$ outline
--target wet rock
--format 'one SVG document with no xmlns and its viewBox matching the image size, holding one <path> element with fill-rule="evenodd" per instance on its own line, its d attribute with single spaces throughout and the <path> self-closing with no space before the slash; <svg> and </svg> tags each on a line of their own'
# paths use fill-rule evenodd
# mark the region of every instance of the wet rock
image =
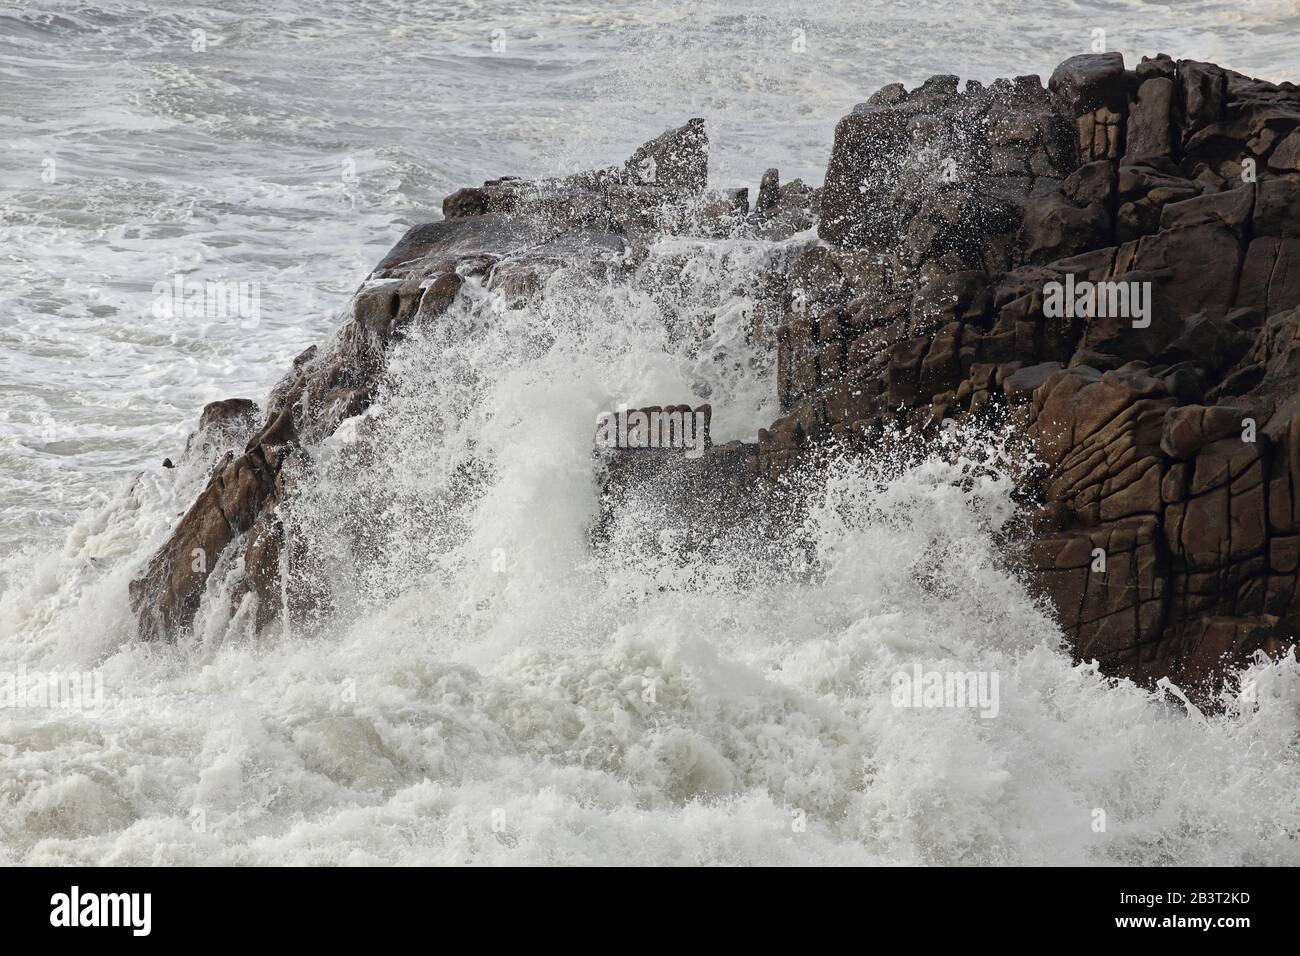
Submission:
<svg viewBox="0 0 1300 956">
<path fill-rule="evenodd" d="M 1126 89 L 1128 85 L 1122 56 L 1116 52 L 1074 56 L 1059 65 L 1049 79 L 1049 88 L 1066 116 L 1074 122 L 1078 160 L 1083 163 L 1099 160 L 1115 161 L 1120 156 L 1127 111 Z"/>
<path fill-rule="evenodd" d="M 1300 174 L 1300 129 L 1296 129 L 1279 142 L 1274 147 L 1268 159 L 1268 166 L 1270 170 L 1286 174 Z"/>
<path fill-rule="evenodd" d="M 1161 361 L 1172 364 L 1182 361 L 1192 361 L 1217 375 L 1234 366 L 1245 355 L 1251 344 L 1250 337 L 1225 320 L 1200 313 L 1185 320 L 1183 328 L 1159 357 Z"/>
<path fill-rule="evenodd" d="M 1210 124 L 1216 122 L 1224 115 L 1227 98 L 1227 74 L 1216 65 L 1188 60 L 1178 62 L 1177 73 L 1181 88 L 1181 100 L 1184 105 L 1186 139 L 1190 139 L 1196 132 Z"/>
<path fill-rule="evenodd" d="M 779 172 L 775 167 L 765 171 L 760 184 L 758 196 L 755 206 L 755 212 L 767 212 L 775 207 L 780 197 L 780 187 Z"/>
<path fill-rule="evenodd" d="M 199 433 L 210 431 L 219 430 L 230 432 L 239 432 L 248 430 L 254 423 L 259 412 L 256 402 L 248 399 L 234 398 L 210 403 L 204 407 L 200 416 L 198 428 Z"/>
<path fill-rule="evenodd" d="M 230 461 L 212 479 L 160 549 L 146 565 L 141 575 L 129 584 L 129 599 L 137 618 L 140 636 L 146 640 L 170 639 L 192 622 L 208 579 L 228 546 L 251 527 L 258 513 L 274 488 L 274 475 L 283 457 L 285 444 L 292 440 L 283 421 L 277 421 L 242 455 Z"/>
<path fill-rule="evenodd" d="M 906 170 L 916 128 L 942 137 L 973 101 L 945 79 L 913 92 L 889 86 L 841 121 L 827 174 L 820 233 L 831 244 L 871 249 L 891 264 L 884 287 L 843 307 L 860 325 L 846 327 L 844 379 L 827 378 L 818 355 L 829 346 L 817 310 L 838 308 L 833 298 L 815 306 L 808 318 L 787 314 L 780 338 L 789 347 L 783 418 L 759 436 L 759 475 L 781 473 L 814 452 L 822 436 L 880 421 L 897 424 L 981 414 L 1002 403 L 1023 417 L 1044 470 L 1036 486 L 1044 501 L 1039 538 L 1028 541 L 1026 566 L 1055 605 L 1080 657 L 1096 657 L 1107 671 L 1149 681 L 1162 676 L 1209 682 L 1245 648 L 1282 648 L 1285 628 L 1300 629 L 1293 538 L 1300 530 L 1292 482 L 1300 464 L 1300 392 L 1295 388 L 1300 306 L 1300 218 L 1293 169 L 1296 89 L 1253 80 L 1212 65 L 1155 56 L 1128 73 L 1117 54 L 1074 57 L 1053 72 L 1048 120 L 1030 82 L 999 81 L 981 92 L 987 135 L 962 154 L 983 160 L 976 189 L 1006 199 L 1022 221 L 1011 253 L 993 236 L 970 230 L 983 256 L 946 241 L 928 210 L 972 183 L 922 189 Z M 1055 318 L 1044 311 L 1044 289 L 1067 275 L 1078 281 L 1150 286 L 1149 315 L 1087 314 Z M 888 304 L 942 278 L 973 269 L 979 260 L 992 301 L 918 322 L 889 318 Z M 1092 570 L 1097 548 L 1110 557 L 1105 571 Z M 823 299 L 841 280 L 821 275 Z M 1071 130 L 1065 150 L 1048 130 Z M 1255 157 L 1256 183 L 1247 174 L 1246 157 Z"/>
<path fill-rule="evenodd" d="M 682 127 L 667 131 L 638 148 L 624 164 L 624 173 L 633 182 L 697 194 L 705 188 L 708 176 L 708 140 L 703 119 L 695 118 Z"/>
<path fill-rule="evenodd" d="M 1157 75 L 1144 81 L 1138 91 L 1137 97 L 1129 113 L 1126 138 L 1125 165 L 1156 157 L 1170 156 L 1173 152 L 1173 139 L 1174 129 L 1173 116 L 1175 88 L 1172 78 Z"/>
<path fill-rule="evenodd" d="M 1046 362 L 1019 369 L 1005 377 L 1002 382 L 1002 392 L 1010 402 L 1024 402 L 1031 399 L 1035 391 L 1045 383 L 1048 377 L 1062 368 L 1060 362 Z"/>
<path fill-rule="evenodd" d="M 1161 450 L 1171 458 L 1190 460 L 1203 446 L 1242 432 L 1245 413 L 1242 409 L 1222 406 L 1206 407 L 1197 404 L 1171 409 L 1165 415 L 1160 444 Z"/>
<path fill-rule="evenodd" d="M 210 447 L 222 449 L 208 484 L 129 587 L 142 639 L 172 640 L 191 626 L 215 568 L 228 565 L 242 541 L 243 591 L 257 598 L 256 623 L 263 628 L 284 612 L 299 618 L 329 606 L 329 598 L 311 572 L 306 542 L 288 536 L 282 514 L 298 473 L 310 465 L 312 449 L 369 408 L 385 371 L 390 349 L 413 329 L 437 324 L 452 307 L 467 280 L 507 300 L 527 298 L 560 270 L 571 278 L 610 279 L 622 265 L 631 238 L 655 232 L 706 228 L 710 198 L 702 196 L 707 176 L 708 140 L 701 120 L 693 120 L 640 146 L 622 166 L 551 181 L 531 181 L 504 177 L 451 194 L 444 203 L 444 219 L 411 227 L 380 262 L 353 299 L 351 315 L 328 345 L 305 350 L 273 392 L 259 427 L 257 406 L 243 398 L 207 406 L 196 434 Z M 741 223 L 749 210 L 743 191 L 724 195 L 729 218 Z"/>
<path fill-rule="evenodd" d="M 445 219 L 452 219 L 483 215 L 488 211 L 489 203 L 489 195 L 485 190 L 471 187 L 459 190 L 451 194 L 444 199 L 442 208 Z"/>
<path fill-rule="evenodd" d="M 821 190 L 765 172 L 751 212 L 746 190 L 707 189 L 707 138 L 698 119 L 649 141 L 618 166 L 551 180 L 495 179 L 447 197 L 442 221 L 412 227 L 371 274 L 335 340 L 300 358 L 273 392 L 257 433 L 217 463 L 213 479 L 130 588 L 144 637 L 171 637 L 191 623 L 215 562 L 240 556 L 261 627 L 282 613 L 307 619 L 331 606 L 303 542 L 288 533 L 283 511 L 315 445 L 369 407 L 393 345 L 419 326 L 446 322 L 467 282 L 513 306 L 567 276 L 586 282 L 620 282 L 658 236 L 733 237 L 781 243 L 756 282 L 764 290 L 753 319 L 753 347 L 773 350 L 779 415 L 752 443 L 705 444 L 697 458 L 676 449 L 625 447 L 595 456 L 602 497 L 595 541 L 628 532 L 625 520 L 647 504 L 683 519 L 673 530 L 691 551 L 770 535 L 785 479 L 799 468 L 816 467 L 826 447 L 878 455 L 882 435 L 903 428 L 923 444 L 949 419 L 1008 423 L 1033 451 L 1017 492 L 1036 505 L 1015 552 L 1029 580 L 1049 599 L 1078 658 L 1097 659 L 1106 673 L 1151 682 L 1166 676 L 1208 695 L 1224 669 L 1258 650 L 1280 654 L 1300 627 L 1300 174 L 1300 93 L 1207 64 L 1158 55 L 1127 71 L 1119 54 L 1089 54 L 1061 63 L 1046 86 L 1030 75 L 978 85 L 940 74 L 913 90 L 888 85 L 840 119 Z M 1067 313 L 1046 306 L 1051 285 L 1095 283 L 1093 307 Z M 207 554 L 206 570 L 191 570 L 195 552 Z"/>
<path fill-rule="evenodd" d="M 597 479 L 601 489 L 598 516 L 592 528 L 592 541 L 600 548 L 620 533 L 620 521 L 634 529 L 649 527 L 655 529 L 647 538 L 656 545 L 669 538 L 683 554 L 700 554 L 728 542 L 733 545 L 753 534 L 755 522 L 761 519 L 761 510 L 753 507 L 763 493 L 757 486 L 757 446 L 736 441 L 714 446 L 710 432 L 712 409 L 707 404 L 694 407 L 684 404 L 621 410 L 605 414 L 598 423 L 594 448 Z"/>
<path fill-rule="evenodd" d="M 1125 101 L 1126 87 L 1123 56 L 1117 52 L 1075 55 L 1058 65 L 1049 79 L 1048 87 L 1070 114 L 1076 117 L 1103 107 L 1121 108 Z"/>
<path fill-rule="evenodd" d="M 1046 263 L 1110 244 L 1113 229 L 1112 212 L 1115 181 L 1113 168 L 1109 162 L 1099 161 L 1084 166 L 1074 172 L 1060 186 L 1030 200 L 1026 205 L 1021 236 L 1026 261 L 1036 263 Z"/>
</svg>

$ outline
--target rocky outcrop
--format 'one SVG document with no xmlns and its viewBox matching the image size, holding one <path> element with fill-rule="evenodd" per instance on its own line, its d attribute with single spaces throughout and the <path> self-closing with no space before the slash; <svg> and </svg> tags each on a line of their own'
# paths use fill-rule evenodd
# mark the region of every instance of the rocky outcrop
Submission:
<svg viewBox="0 0 1300 956">
<path fill-rule="evenodd" d="M 1300 127 L 1300 89 L 1275 86 L 1206 64 L 1155 57 L 1128 71 L 1117 53 L 1073 58 L 1056 69 L 1045 90 L 1033 76 L 959 90 L 952 77 L 935 77 L 913 92 L 887 87 L 840 122 L 821 200 L 824 241 L 797 260 L 779 331 L 780 393 L 785 415 L 760 435 L 758 470 L 778 478 L 815 445 L 837 435 L 869 453 L 873 435 L 897 424 L 932 430 L 941 421 L 1005 410 L 1032 439 L 1041 462 L 1030 484 L 1042 505 L 1021 557 L 1030 576 L 1051 599 L 1079 657 L 1097 659 L 1109 673 L 1149 680 L 1169 675 L 1189 687 L 1210 683 L 1226 663 L 1262 650 L 1278 654 L 1297 632 L 1297 478 L 1295 379 L 1287 358 L 1300 315 L 1299 169 L 1284 146 Z M 1053 286 L 1092 290 L 1094 305 L 1060 311 L 1047 300 Z"/>
<path fill-rule="evenodd" d="M 1209 687 L 1227 662 L 1288 647 L 1300 621 L 1300 397 L 1300 92 L 1202 63 L 1157 56 L 1128 69 L 1119 54 L 1092 54 L 1061 63 L 1046 83 L 1030 75 L 983 85 L 938 75 L 911 92 L 896 84 L 874 94 L 839 122 L 822 189 L 765 173 L 751 211 L 747 191 L 707 189 L 707 136 L 699 119 L 650 141 L 619 166 L 544 182 L 500 178 L 446 197 L 443 220 L 411 229 L 368 278 L 336 343 L 304 354 L 273 394 L 262 427 L 239 457 L 230 456 L 131 589 L 145 637 L 168 636 L 190 624 L 215 556 L 242 548 L 246 580 L 265 618 L 320 602 L 293 578 L 302 545 L 286 540 L 278 516 L 313 445 L 369 403 L 391 343 L 413 324 L 437 322 L 467 280 L 514 301 L 537 293 L 559 264 L 609 283 L 632 275 L 651 240 L 666 233 L 782 240 L 793 252 L 759 280 L 753 346 L 775 350 L 781 416 L 749 444 L 709 447 L 700 458 L 629 448 L 598 457 L 606 491 L 598 541 L 622 507 L 648 489 L 688 489 L 681 500 L 702 503 L 699 521 L 771 507 L 783 477 L 829 443 L 868 456 L 900 426 L 924 438 L 947 420 L 1010 419 L 1036 451 L 1020 490 L 1035 505 L 1015 559 L 1055 607 L 1077 654 L 1117 675 Z M 210 556 L 206 573 L 191 570 L 196 549 Z"/>
<path fill-rule="evenodd" d="M 257 596 L 257 622 L 262 627 L 278 616 L 308 617 L 326 603 L 305 541 L 287 539 L 283 520 L 299 471 L 310 467 L 310 448 L 332 434 L 342 422 L 365 411 L 384 372 L 389 348 L 412 328 L 439 321 L 466 280 L 482 281 L 491 293 L 510 300 L 536 293 L 546 275 L 562 264 L 611 281 L 630 266 L 630 254 L 654 236 L 684 229 L 710 234 L 745 221 L 749 206 L 744 194 L 706 192 L 708 140 L 700 119 L 644 144 L 621 166 L 551 181 L 494 180 L 447 197 L 444 220 L 411 228 L 375 268 L 354 297 L 350 317 L 329 345 L 304 351 L 272 393 L 263 420 L 240 454 L 228 453 L 216 462 L 209 483 L 130 586 L 130 601 L 145 640 L 172 639 L 191 626 L 211 577 L 223 559 L 244 562 L 239 587 Z M 207 407 L 193 443 L 201 441 L 218 420 L 227 423 L 254 413 L 251 403 L 233 400 Z"/>
</svg>

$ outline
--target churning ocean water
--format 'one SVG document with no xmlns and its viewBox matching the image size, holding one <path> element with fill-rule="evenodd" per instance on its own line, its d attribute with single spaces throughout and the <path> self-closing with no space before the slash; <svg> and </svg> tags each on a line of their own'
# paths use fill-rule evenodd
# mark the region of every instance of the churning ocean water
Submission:
<svg viewBox="0 0 1300 956">
<path fill-rule="evenodd" d="M 0 863 L 1077 863 L 1300 863 L 1300 667 L 1276 662 L 1250 668 L 1259 704 L 1209 717 L 1070 661 L 1051 618 L 1000 563 L 995 541 L 1015 512 L 997 436 L 964 436 L 971 455 L 898 469 L 840 464 L 811 490 L 797 561 L 745 553 L 681 560 L 650 514 L 624 514 L 605 553 L 592 554 L 586 536 L 597 502 L 588 459 L 595 412 L 618 403 L 711 400 L 718 439 L 750 438 L 776 415 L 770 368 L 745 353 L 739 285 L 776 250 L 766 243 L 663 241 L 651 259 L 686 270 L 670 304 L 650 286 L 512 311 L 458 343 L 416 335 L 402 345 L 373 418 L 379 463 L 359 470 L 347 453 L 348 429 L 322 449 L 300 528 L 327 551 L 341 522 L 365 515 L 380 546 L 363 560 L 339 547 L 335 572 L 345 612 L 311 632 L 254 633 L 226 587 L 238 568 L 219 568 L 192 637 L 175 647 L 137 643 L 125 586 L 202 486 L 198 467 L 169 470 L 205 402 L 238 395 L 261 401 L 295 355 L 335 329 L 357 284 L 409 225 L 436 218 L 444 194 L 498 175 L 556 175 L 616 162 L 657 132 L 699 115 L 709 124 L 713 186 L 754 185 L 765 167 L 819 185 L 836 120 L 880 86 L 946 72 L 982 80 L 1037 71 L 1091 48 L 1097 30 L 1130 61 L 1162 51 L 1274 80 L 1299 79 L 1300 5 L 1291 0 L 790 2 L 456 2 L 225 0 L 220 4 L 33 0 L 0 11 L 0 672 L 92 670 L 103 676 L 104 705 L 94 711 L 0 708 Z M 889 676 L 914 664 L 1000 674 L 999 715 L 891 707 Z M 256 322 L 155 316 L 153 286 L 177 276 L 258 283 L 261 310 Z M 719 316 L 705 342 L 667 334 L 666 313 Z M 468 288 L 452 315 L 470 325 L 485 305 Z"/>
</svg>

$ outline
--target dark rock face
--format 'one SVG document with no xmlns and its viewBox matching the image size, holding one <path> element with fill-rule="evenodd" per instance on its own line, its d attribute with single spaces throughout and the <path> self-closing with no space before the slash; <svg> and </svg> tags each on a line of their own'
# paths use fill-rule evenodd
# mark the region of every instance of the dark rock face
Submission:
<svg viewBox="0 0 1300 956">
<path fill-rule="evenodd" d="M 604 541 L 617 516 L 635 507 L 638 501 L 657 498 L 658 511 L 680 516 L 682 526 L 699 530 L 715 524 L 721 511 L 744 510 L 752 487 L 753 468 L 738 471 L 739 485 L 720 480 L 719 463 L 733 464 L 731 457 L 714 448 L 710 433 L 712 406 L 669 405 L 645 407 L 611 414 L 598 426 L 594 450 L 595 466 L 602 491 L 599 514 L 592 535 L 597 543 Z M 722 489 L 734 485 L 738 497 L 724 510 Z M 733 443 L 753 465 L 753 447 Z"/>
<path fill-rule="evenodd" d="M 931 274 L 971 269 L 1005 271 L 1011 259 L 1010 238 L 1024 218 L 1028 200 L 1054 186 L 1074 168 L 1067 128 L 1036 76 L 998 82 L 987 89 L 971 82 L 959 93 L 956 77 L 934 77 L 912 93 L 888 86 L 839 122 L 821 199 L 820 236 L 834 245 L 880 253 L 891 272 L 900 276 L 916 272 L 928 263 Z"/>
<path fill-rule="evenodd" d="M 188 439 L 184 453 L 186 457 L 197 457 L 206 462 L 218 462 L 226 449 L 244 446 L 260 423 L 260 410 L 256 403 L 248 399 L 234 398 L 209 403 L 202 409 L 197 427 Z"/>
<path fill-rule="evenodd" d="M 1043 470 L 1032 486 L 1042 504 L 1022 565 L 1055 606 L 1080 658 L 1096 658 L 1109 673 L 1149 680 L 1168 675 L 1193 689 L 1259 649 L 1278 654 L 1300 626 L 1296 488 L 1300 431 L 1294 374 L 1286 364 L 1300 320 L 1296 228 L 1300 181 L 1287 144 L 1300 128 L 1300 89 L 1258 82 L 1215 66 L 1156 57 L 1128 72 L 1117 54 L 1076 57 L 1057 68 L 1044 92 L 1033 78 L 957 91 L 950 77 L 936 77 L 913 93 L 889 86 L 840 122 L 821 200 L 824 247 L 810 250 L 795 264 L 792 282 L 814 287 L 787 299 L 779 330 L 780 393 L 786 415 L 759 436 L 759 474 L 777 478 L 820 441 L 835 435 L 870 451 L 873 434 L 893 424 L 932 428 L 943 419 L 980 415 L 993 404 L 1008 409 L 1034 441 Z M 1049 282 L 1149 284 L 1148 317 L 1087 311 L 1060 317 L 1044 307 Z M 965 177 L 923 176 L 915 168 L 929 147 L 925 168 L 970 170 Z"/>
<path fill-rule="evenodd" d="M 881 434 L 904 426 L 929 436 L 947 419 L 1010 418 L 1037 451 L 1020 490 L 1039 505 L 1015 554 L 1028 576 L 1053 603 L 1078 657 L 1096 659 L 1108 673 L 1149 681 L 1168 675 L 1193 691 L 1257 650 L 1282 653 L 1300 626 L 1300 217 L 1300 90 L 1161 55 L 1127 69 L 1118 53 L 1068 59 L 1044 85 L 1032 75 L 982 85 L 937 75 L 915 90 L 886 86 L 840 121 L 821 190 L 765 172 L 751 211 L 747 191 L 707 189 L 707 136 L 699 119 L 646 143 L 619 166 L 554 180 L 496 179 L 446 197 L 443 221 L 412 228 L 370 275 L 334 345 L 304 354 L 272 394 L 263 425 L 240 457 L 230 456 L 131 589 L 145 637 L 171 636 L 191 623 L 209 572 L 192 571 L 191 552 L 243 548 L 247 587 L 259 595 L 259 620 L 318 605 L 301 542 L 288 541 L 279 517 L 312 446 L 369 404 L 390 346 L 410 325 L 438 321 L 470 279 L 513 300 L 535 295 L 559 264 L 613 282 L 634 268 L 647 243 L 663 233 L 787 240 L 790 254 L 762 277 L 765 298 L 755 321 L 754 344 L 775 349 L 781 416 L 751 444 L 710 445 L 699 459 L 650 448 L 597 456 L 605 487 L 597 541 L 626 502 L 655 489 L 679 495 L 699 527 L 744 527 L 737 516 L 770 508 L 779 480 L 829 442 L 871 455 Z"/>
<path fill-rule="evenodd" d="M 691 119 L 686 126 L 668 131 L 638 148 L 625 163 L 623 169 L 624 175 L 633 181 L 691 193 L 702 192 L 707 182 L 708 144 L 703 119 Z"/>
</svg>

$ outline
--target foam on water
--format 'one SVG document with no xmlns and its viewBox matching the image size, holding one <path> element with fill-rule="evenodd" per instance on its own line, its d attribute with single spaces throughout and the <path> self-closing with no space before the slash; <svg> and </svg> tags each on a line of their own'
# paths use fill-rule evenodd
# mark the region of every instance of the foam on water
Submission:
<svg viewBox="0 0 1300 956">
<path fill-rule="evenodd" d="M 902 5 L 884 0 L 718 0 L 676 5 L 654 0 L 519 2 L 515 0 L 372 0 L 228 0 L 219 7 L 158 0 L 28 0 L 0 19 L 0 395 L 0 542 L 55 545 L 74 517 L 124 474 L 173 453 L 202 403 L 235 395 L 260 398 L 293 355 L 322 335 L 362 275 L 409 225 L 432 218 L 447 191 L 499 175 L 551 175 L 617 161 L 650 135 L 698 114 L 709 122 L 714 184 L 754 186 L 764 168 L 777 164 L 785 177 L 820 182 L 837 118 L 883 84 L 948 72 L 984 81 L 1015 73 L 1047 73 L 1061 58 L 1091 49 L 1096 29 L 1131 62 L 1158 51 L 1216 62 L 1270 79 L 1291 79 L 1300 11 L 1293 0 L 1188 0 L 1173 6 L 1142 0 L 922 0 Z M 261 323 L 159 321 L 150 314 L 153 285 L 180 272 L 196 279 L 259 282 L 263 298 Z"/>
<path fill-rule="evenodd" d="M 0 834 L 11 860 L 34 863 L 106 862 L 969 863 L 1296 863 L 1300 764 L 1295 757 L 1300 667 L 1261 663 L 1250 670 L 1258 701 L 1206 719 L 1163 695 L 1109 682 L 1089 667 L 1071 665 L 1051 620 L 1000 562 L 997 539 L 1013 516 L 1009 453 L 998 436 L 950 435 L 948 447 L 914 464 L 840 462 L 802 488 L 809 507 L 802 525 L 774 547 L 686 555 L 659 532 L 667 525 L 653 504 L 620 514 L 609 548 L 594 554 L 586 542 L 596 503 L 589 453 L 595 413 L 623 401 L 708 399 L 734 412 L 717 437 L 743 435 L 769 416 L 770 369 L 741 352 L 744 301 L 728 300 L 703 338 L 642 288 L 568 290 L 558 278 L 541 306 L 500 312 L 472 285 L 438 329 L 402 344 L 380 403 L 322 451 L 319 475 L 300 494 L 290 522 L 316 548 L 317 571 L 333 583 L 339 613 L 327 623 L 255 637 L 219 566 L 193 638 L 177 648 L 133 644 L 123 593 L 130 569 L 165 532 L 167 514 L 191 495 L 198 474 L 137 482 L 76 527 L 63 551 L 37 564 L 0 602 L 0 641 L 5 667 L 102 668 L 107 706 L 95 713 L 0 713 Z M 995 672 L 1000 676 L 999 714 L 893 707 L 891 677 L 919 663 L 926 669 Z M 715 288 L 730 288 L 774 250 L 771 246 L 662 243 L 657 259 L 698 259 Z M 1092 830 L 1097 808 L 1108 814 L 1105 833 Z"/>
<path fill-rule="evenodd" d="M 328 332 L 357 282 L 409 222 L 425 220 L 447 190 L 494 175 L 556 173 L 619 159 L 648 135 L 694 114 L 709 120 L 715 184 L 751 183 L 767 164 L 818 181 L 835 119 L 880 84 L 950 71 L 977 78 L 1048 69 L 1103 27 L 1130 58 L 1160 49 L 1286 79 L 1297 15 L 1292 4 L 1064 3 L 812 3 L 779 16 L 759 5 L 366 4 L 223 4 L 227 11 L 128 2 L 2 15 L 5 159 L 0 310 L 0 670 L 102 670 L 107 702 L 100 712 L 0 710 L 0 863 L 761 862 L 1300 863 L 1299 668 L 1260 662 L 1241 676 L 1258 698 L 1209 717 L 1069 661 L 1050 618 L 998 558 L 1014 512 L 1003 436 L 958 434 L 948 450 L 916 463 L 838 464 L 804 487 L 806 521 L 779 546 L 685 556 L 652 504 L 620 515 L 610 547 L 593 554 L 586 537 L 598 504 L 589 455 L 596 412 L 626 404 L 711 401 L 717 439 L 750 438 L 776 416 L 770 364 L 746 345 L 745 277 L 782 249 L 766 244 L 661 242 L 649 268 L 682 269 L 687 281 L 608 289 L 553 284 L 544 305 L 497 314 L 472 284 L 441 327 L 401 347 L 378 405 L 317 451 L 321 469 L 288 515 L 336 591 L 335 617 L 254 638 L 248 605 L 233 598 L 234 565 L 218 566 L 192 638 L 173 648 L 134 643 L 125 585 L 202 486 L 202 462 L 168 471 L 202 402 L 239 393 L 260 399 L 296 353 Z M 148 290 L 173 274 L 261 281 L 263 322 L 158 325 Z M 893 707 L 890 680 L 913 665 L 1000 674 L 1000 713 Z M 187 46 L 197 26 L 215 37 L 203 60 Z M 792 56 L 789 31 L 801 27 L 816 55 Z M 46 156 L 58 159 L 59 182 L 39 181 Z M 487 44 L 498 26 L 510 42 L 499 56 Z"/>
</svg>

